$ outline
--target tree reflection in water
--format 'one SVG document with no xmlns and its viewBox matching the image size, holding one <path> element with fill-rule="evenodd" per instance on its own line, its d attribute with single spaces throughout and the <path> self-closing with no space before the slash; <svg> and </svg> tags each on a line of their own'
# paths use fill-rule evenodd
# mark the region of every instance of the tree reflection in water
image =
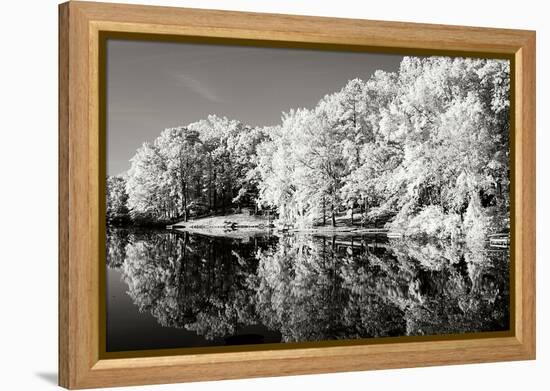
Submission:
<svg viewBox="0 0 550 391">
<path fill-rule="evenodd" d="M 412 335 L 428 335 L 505 330 L 509 328 L 508 250 L 475 249 L 448 243 L 423 243 L 367 237 L 315 237 L 306 235 L 264 236 L 235 239 L 178 232 L 113 229 L 108 231 L 107 266 L 121 269 L 123 282 L 127 285 L 127 292 L 141 312 L 149 312 L 165 327 L 186 328 L 209 340 L 220 338 L 239 343 L 239 336 L 247 326 L 262 325 L 280 334 L 282 342 L 296 342 Z"/>
</svg>

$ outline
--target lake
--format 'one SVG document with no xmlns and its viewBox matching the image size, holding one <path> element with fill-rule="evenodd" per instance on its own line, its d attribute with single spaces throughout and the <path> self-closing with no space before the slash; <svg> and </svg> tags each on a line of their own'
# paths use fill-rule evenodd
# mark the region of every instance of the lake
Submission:
<svg viewBox="0 0 550 391">
<path fill-rule="evenodd" d="M 132 350 L 334 340 L 396 336 L 434 335 L 509 330 L 509 250 L 489 247 L 483 243 L 473 248 L 457 243 L 429 241 L 423 242 L 374 236 L 319 236 L 300 234 L 253 233 L 236 235 L 230 232 L 216 236 L 177 231 L 108 227 L 107 234 L 106 306 L 107 312 L 107 352 Z"/>
</svg>

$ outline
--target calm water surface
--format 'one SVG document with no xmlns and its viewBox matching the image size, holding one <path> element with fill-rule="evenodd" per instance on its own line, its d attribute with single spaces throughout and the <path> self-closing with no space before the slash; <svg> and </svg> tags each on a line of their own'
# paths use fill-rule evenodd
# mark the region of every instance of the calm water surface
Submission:
<svg viewBox="0 0 550 391">
<path fill-rule="evenodd" d="M 509 330 L 509 249 L 495 249 L 480 245 L 475 248 L 438 242 L 416 242 L 368 236 L 318 237 L 307 235 L 218 237 L 162 230 L 108 228 L 107 240 L 107 351 L 125 351 L 130 350 L 347 339 L 415 335 L 430 335 Z"/>
</svg>

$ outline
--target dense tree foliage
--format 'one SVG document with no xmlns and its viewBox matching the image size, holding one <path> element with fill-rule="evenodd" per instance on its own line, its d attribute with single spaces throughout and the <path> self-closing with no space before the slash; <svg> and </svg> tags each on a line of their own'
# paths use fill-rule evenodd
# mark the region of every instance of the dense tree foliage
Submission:
<svg viewBox="0 0 550 391">
<path fill-rule="evenodd" d="M 282 124 L 277 132 L 271 132 L 268 144 L 259 149 L 260 202 L 278 207 L 281 218 L 307 225 L 325 221 L 327 213 L 335 225 L 334 214 L 348 208 L 352 219 L 355 207 L 360 209 L 362 219 L 367 220 L 379 214 L 396 214 L 391 226 L 406 230 L 409 234 L 425 233 L 441 237 L 456 237 L 466 230 L 476 237 L 484 234 L 490 226 L 496 229 L 506 228 L 509 203 L 509 65 L 507 61 L 430 57 L 403 59 L 398 73 L 377 72 L 366 82 L 356 79 L 349 82 L 341 91 L 324 97 L 314 109 L 293 110 L 284 115 Z"/>
<path fill-rule="evenodd" d="M 120 184 L 125 183 L 125 200 L 128 209 L 135 220 L 154 221 L 187 220 L 192 214 L 196 215 L 241 204 L 253 204 L 257 196 L 257 179 L 254 175 L 256 146 L 266 137 L 263 129 L 247 127 L 240 122 L 210 115 L 207 120 L 202 120 L 187 126 L 165 129 L 158 138 L 151 143 L 143 143 L 131 160 L 131 166 L 125 178 L 115 177 L 108 177 L 108 200 L 120 200 Z M 113 203 L 111 209 L 115 209 L 118 204 Z M 111 181 L 118 186 L 111 186 Z"/>
<path fill-rule="evenodd" d="M 106 183 L 106 190 L 107 195 L 106 200 L 106 218 L 109 223 L 127 223 L 129 220 L 129 212 L 127 204 L 128 202 L 128 195 L 126 189 L 126 181 L 124 177 L 118 176 L 108 176 Z"/>
<path fill-rule="evenodd" d="M 167 129 L 153 142 L 143 144 L 132 159 L 126 178 L 109 178 L 108 214 L 115 215 L 126 207 L 133 217 L 172 221 L 244 205 L 253 205 L 257 208 L 275 210 L 280 221 L 300 227 L 338 223 L 338 217 L 346 213 L 350 224 L 375 224 L 380 221 L 409 235 L 426 235 L 441 238 L 464 238 L 477 241 L 488 232 L 506 230 L 509 225 L 509 178 L 510 74 L 509 61 L 442 57 L 405 57 L 396 73 L 378 71 L 367 81 L 356 79 L 349 81 L 340 91 L 324 96 L 314 108 L 293 109 L 283 114 L 281 125 L 265 128 L 250 127 L 238 121 L 212 116 L 187 126 Z M 126 195 L 120 186 L 125 181 Z"/>
</svg>

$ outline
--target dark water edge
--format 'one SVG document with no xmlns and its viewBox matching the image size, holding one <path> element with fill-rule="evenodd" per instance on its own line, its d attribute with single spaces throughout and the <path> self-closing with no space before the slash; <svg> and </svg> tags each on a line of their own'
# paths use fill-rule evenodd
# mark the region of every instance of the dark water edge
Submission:
<svg viewBox="0 0 550 391">
<path fill-rule="evenodd" d="M 114 352 L 135 350 L 166 349 L 186 347 L 195 347 L 218 346 L 243 343 L 241 344 L 270 343 L 280 342 L 280 334 L 272 331 L 261 325 L 244 327 L 241 331 L 243 335 L 240 340 L 227 341 L 223 338 L 216 338 L 212 340 L 199 336 L 193 331 L 188 331 L 182 328 L 168 327 L 162 326 L 151 313 L 145 311 L 141 312 L 127 293 L 125 284 L 121 284 L 122 274 L 120 270 L 114 269 L 107 269 L 107 300 L 108 304 L 107 311 L 107 352 Z M 257 335 L 263 336 L 262 340 L 258 341 Z"/>
<path fill-rule="evenodd" d="M 158 229 L 109 227 L 107 231 L 107 352 L 119 351 L 287 342 L 298 342 L 414 335 L 430 335 L 509 330 L 509 250 L 488 248 L 483 242 L 476 249 L 452 243 L 393 240 L 378 236 L 346 236 L 320 237 L 298 234 L 227 238 Z"/>
</svg>

